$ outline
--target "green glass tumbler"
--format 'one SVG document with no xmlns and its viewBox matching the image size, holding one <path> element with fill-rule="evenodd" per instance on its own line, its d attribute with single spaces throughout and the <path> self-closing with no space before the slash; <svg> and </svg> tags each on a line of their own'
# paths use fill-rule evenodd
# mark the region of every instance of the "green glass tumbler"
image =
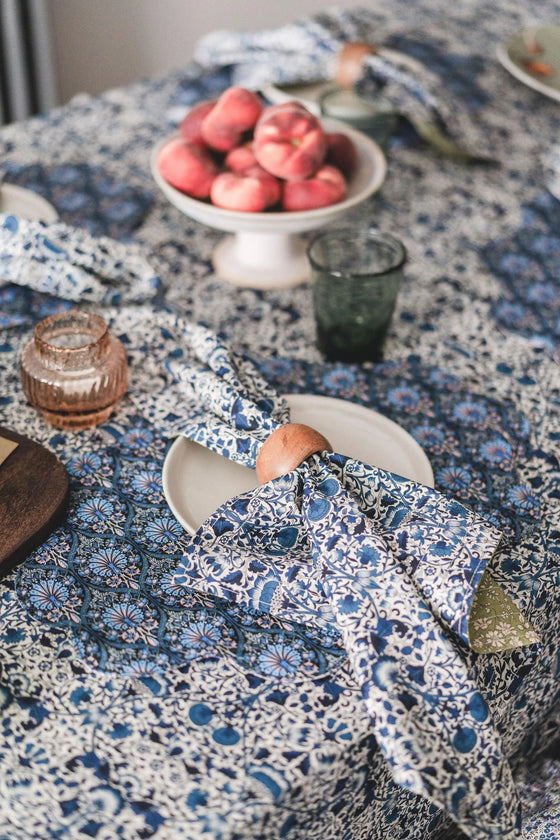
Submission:
<svg viewBox="0 0 560 840">
<path fill-rule="evenodd" d="M 310 242 L 307 252 L 310 268 L 318 347 L 328 360 L 355 363 L 367 361 L 380 361 L 383 357 L 383 348 L 393 315 L 407 257 L 406 249 L 400 241 L 389 234 L 369 230 L 357 231 L 350 229 L 330 229 L 320 233 Z"/>
</svg>

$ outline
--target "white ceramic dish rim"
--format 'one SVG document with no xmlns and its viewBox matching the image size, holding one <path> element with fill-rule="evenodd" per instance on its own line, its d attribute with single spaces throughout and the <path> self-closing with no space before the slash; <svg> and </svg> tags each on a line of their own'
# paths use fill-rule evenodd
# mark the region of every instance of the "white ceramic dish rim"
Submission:
<svg viewBox="0 0 560 840">
<path fill-rule="evenodd" d="M 525 71 L 515 62 L 510 58 L 509 51 L 509 45 L 513 37 L 527 31 L 552 27 L 557 28 L 560 36 L 560 25 L 552 24 L 540 24 L 536 23 L 525 27 L 512 35 L 508 39 L 505 43 L 499 44 L 496 50 L 497 58 L 505 69 L 512 75 L 527 86 L 546 96 L 560 102 L 560 90 L 540 81 Z"/>
<path fill-rule="evenodd" d="M 58 219 L 58 215 L 54 207 L 45 199 L 41 196 L 28 189 L 3 181 L 0 185 L 0 213 L 18 215 L 29 220 L 50 223 L 54 222 Z"/>
</svg>

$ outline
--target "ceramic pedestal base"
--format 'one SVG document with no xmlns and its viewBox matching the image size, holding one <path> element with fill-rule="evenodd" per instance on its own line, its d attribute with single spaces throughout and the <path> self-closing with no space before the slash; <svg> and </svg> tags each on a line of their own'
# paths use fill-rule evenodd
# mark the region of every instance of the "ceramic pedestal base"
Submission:
<svg viewBox="0 0 560 840">
<path fill-rule="evenodd" d="M 300 235 L 240 231 L 223 239 L 214 250 L 213 263 L 217 276 L 237 286 L 261 289 L 276 289 L 293 287 L 306 281 L 309 276 L 309 269 L 306 257 L 306 243 Z"/>
</svg>

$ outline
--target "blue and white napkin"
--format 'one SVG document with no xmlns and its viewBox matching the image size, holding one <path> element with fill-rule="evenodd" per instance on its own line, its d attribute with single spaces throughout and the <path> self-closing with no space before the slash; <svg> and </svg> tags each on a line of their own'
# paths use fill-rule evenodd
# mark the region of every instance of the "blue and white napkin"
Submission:
<svg viewBox="0 0 560 840">
<path fill-rule="evenodd" d="M 365 98 L 375 98 L 381 95 L 392 103 L 394 111 L 410 122 L 423 138 L 442 153 L 456 160 L 466 162 L 495 162 L 491 155 L 474 151 L 482 141 L 477 129 L 468 118 L 445 82 L 423 64 L 393 50 L 384 50 L 378 19 L 369 9 L 332 9 L 278 28 L 259 32 L 216 30 L 199 40 L 194 53 L 195 60 L 204 70 L 229 68 L 232 84 L 259 90 L 273 84 L 280 85 L 298 84 L 334 79 L 339 55 L 344 44 L 351 42 L 365 42 L 376 48 L 375 54 L 364 57 L 361 64 L 362 74 L 356 85 L 357 92 Z"/>
<path fill-rule="evenodd" d="M 58 222 L 48 223 L 30 220 L 12 214 L 0 213 L 0 285 L 12 283 L 75 302 L 83 302 L 104 305 L 115 305 L 123 301 L 138 303 L 153 297 L 159 285 L 159 281 L 140 246 L 132 243 L 122 243 L 108 237 L 96 237 L 84 229 Z"/>
<path fill-rule="evenodd" d="M 470 611 L 488 564 L 500 542 L 500 533 L 483 518 L 432 489 L 334 452 L 316 453 L 295 470 L 225 503 L 200 527 L 175 574 L 175 582 L 303 622 L 336 625 L 372 721 L 372 729 L 396 782 L 444 808 L 471 838 L 519 837 L 520 812 L 512 777 L 488 706 L 467 665 Z M 170 360 L 169 370 L 188 395 L 197 399 L 200 413 L 187 419 L 184 435 L 235 461 L 254 467 L 260 448 L 272 430 L 290 421 L 288 403 L 263 381 L 251 362 L 233 353 L 220 339 L 202 327 L 189 325 L 186 338 L 196 359 L 192 365 Z"/>
</svg>

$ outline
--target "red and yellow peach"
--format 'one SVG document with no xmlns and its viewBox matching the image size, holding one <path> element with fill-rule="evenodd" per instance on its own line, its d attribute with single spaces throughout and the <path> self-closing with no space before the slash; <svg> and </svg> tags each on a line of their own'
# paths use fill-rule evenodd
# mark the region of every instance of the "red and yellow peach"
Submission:
<svg viewBox="0 0 560 840">
<path fill-rule="evenodd" d="M 261 114 L 263 106 L 260 97 L 255 93 L 240 87 L 230 87 L 220 96 L 215 105 L 203 119 L 201 125 L 201 133 L 205 143 L 211 148 L 219 152 L 227 152 L 239 144 L 247 132 L 253 129 Z"/>
<path fill-rule="evenodd" d="M 288 102 L 266 108 L 255 127 L 254 136 L 254 149 L 257 160 L 260 165 L 277 177 L 288 180 L 300 180 L 314 174 L 323 162 L 327 151 L 327 140 L 319 120 L 302 105 L 296 102 Z"/>
<path fill-rule="evenodd" d="M 196 198 L 207 198 L 210 194 L 210 190 L 215 177 L 218 173 L 218 168 L 213 158 L 206 148 L 197 144 L 189 144 L 182 138 L 178 137 L 172 139 L 162 147 L 157 160 L 158 169 L 165 180 L 176 188 Z"/>
<path fill-rule="evenodd" d="M 283 191 L 283 209 L 289 211 L 303 211 L 331 205 L 343 200 L 346 194 L 346 181 L 342 173 L 333 166 L 325 164 L 309 178 L 297 181 L 285 181 Z"/>
</svg>

